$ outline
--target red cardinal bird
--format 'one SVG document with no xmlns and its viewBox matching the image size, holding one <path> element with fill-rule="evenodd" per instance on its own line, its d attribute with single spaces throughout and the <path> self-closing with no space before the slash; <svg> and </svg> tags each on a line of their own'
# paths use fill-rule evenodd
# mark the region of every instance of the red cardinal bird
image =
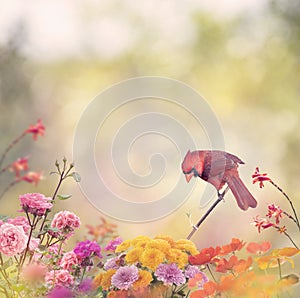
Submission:
<svg viewBox="0 0 300 298">
<path fill-rule="evenodd" d="M 241 180 L 238 173 L 238 164 L 244 164 L 244 162 L 234 155 L 222 151 L 212 150 L 205 150 L 201 151 L 194 151 L 192 152 L 188 151 L 182 164 L 182 169 L 188 183 L 192 177 L 199 177 L 215 186 L 219 195 L 219 191 L 226 182 L 233 194 L 236 200 L 238 205 L 242 210 L 246 210 L 250 207 L 254 208 L 257 206 L 257 202 Z"/>
</svg>

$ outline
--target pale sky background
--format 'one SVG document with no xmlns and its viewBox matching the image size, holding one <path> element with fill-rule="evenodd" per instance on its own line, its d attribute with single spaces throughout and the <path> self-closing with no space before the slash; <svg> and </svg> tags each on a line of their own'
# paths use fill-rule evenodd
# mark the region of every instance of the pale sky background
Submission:
<svg viewBox="0 0 300 298">
<path fill-rule="evenodd" d="M 209 12 L 220 18 L 228 18 L 240 13 L 250 14 L 262 10 L 267 0 L 213 0 L 193 1 L 169 0 L 139 1 L 127 0 L 121 1 L 103 0 L 99 1 L 93 0 L 73 0 L 66 1 L 54 0 L 50 1 L 30 0 L 25 1 L 13 0 L 0 0 L 0 43 L 5 42 L 10 35 L 16 23 L 21 22 L 25 24 L 26 30 L 26 45 L 23 50 L 27 56 L 37 59 L 55 59 L 70 56 L 80 56 L 88 53 L 103 58 L 114 58 L 131 47 L 134 43 L 139 33 L 138 22 L 142 22 L 149 34 L 158 35 L 164 44 L 184 44 L 189 41 L 193 34 L 192 30 L 190 13 L 198 9 Z"/>
</svg>

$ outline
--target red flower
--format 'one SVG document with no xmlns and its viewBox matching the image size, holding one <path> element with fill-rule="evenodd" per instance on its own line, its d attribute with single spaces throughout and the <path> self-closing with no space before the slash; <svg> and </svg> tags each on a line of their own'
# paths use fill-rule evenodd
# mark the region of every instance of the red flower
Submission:
<svg viewBox="0 0 300 298">
<path fill-rule="evenodd" d="M 19 158 L 14 162 L 11 164 L 10 170 L 14 172 L 15 172 L 16 177 L 20 177 L 20 172 L 28 170 L 28 158 L 26 157 L 22 158 Z"/>
<path fill-rule="evenodd" d="M 29 183 L 31 183 L 35 185 L 36 186 L 42 178 L 43 178 L 42 173 L 34 172 L 28 172 L 27 174 L 20 178 L 20 179 Z"/>
<path fill-rule="evenodd" d="M 189 260 L 190 264 L 195 265 L 202 265 L 207 264 L 211 262 L 214 262 L 214 258 L 218 255 L 220 254 L 221 249 L 218 245 L 216 248 L 211 247 L 202 249 L 199 253 L 193 256 L 189 256 Z"/>
<path fill-rule="evenodd" d="M 255 254 L 262 254 L 267 252 L 271 247 L 271 244 L 268 240 L 267 242 L 263 242 L 260 244 L 255 242 L 251 242 L 247 245 L 246 249 L 248 253 Z"/>
<path fill-rule="evenodd" d="M 253 219 L 255 227 L 259 228 L 258 229 L 259 234 L 261 231 L 261 229 L 266 229 L 270 227 L 275 226 L 275 225 L 268 220 L 264 218 L 260 218 L 257 216 Z"/>
<path fill-rule="evenodd" d="M 24 132 L 27 133 L 32 133 L 33 135 L 33 139 L 36 140 L 37 140 L 37 136 L 39 135 L 43 136 L 44 134 L 45 129 L 44 125 L 43 125 L 41 120 L 39 119 L 37 123 L 37 124 L 34 125 L 30 125 L 28 129 Z"/>
<path fill-rule="evenodd" d="M 231 243 L 227 245 L 222 246 L 221 249 L 220 255 L 226 255 L 232 252 L 241 250 L 244 246 L 245 246 L 246 242 L 244 242 L 236 238 L 232 238 Z"/>
<path fill-rule="evenodd" d="M 260 174 L 259 169 L 257 166 L 253 175 L 252 174 L 253 181 L 252 181 L 254 185 L 256 182 L 260 182 L 259 183 L 260 188 L 264 187 L 264 186 L 263 182 L 266 181 L 272 181 L 271 179 L 267 177 L 267 173 L 261 173 Z"/>
<path fill-rule="evenodd" d="M 277 224 L 279 224 L 280 220 L 280 219 L 283 215 L 283 211 L 280 207 L 273 204 L 269 204 L 268 207 L 268 213 L 266 215 L 268 218 L 275 217 L 276 223 Z"/>
</svg>

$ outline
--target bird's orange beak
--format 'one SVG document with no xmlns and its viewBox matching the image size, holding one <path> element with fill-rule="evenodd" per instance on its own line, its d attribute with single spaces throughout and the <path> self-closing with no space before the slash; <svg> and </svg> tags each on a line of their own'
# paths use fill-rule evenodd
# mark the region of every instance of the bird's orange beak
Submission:
<svg viewBox="0 0 300 298">
<path fill-rule="evenodd" d="M 189 182 L 194 175 L 194 173 L 192 172 L 188 174 L 185 174 L 185 177 L 188 184 Z"/>
</svg>

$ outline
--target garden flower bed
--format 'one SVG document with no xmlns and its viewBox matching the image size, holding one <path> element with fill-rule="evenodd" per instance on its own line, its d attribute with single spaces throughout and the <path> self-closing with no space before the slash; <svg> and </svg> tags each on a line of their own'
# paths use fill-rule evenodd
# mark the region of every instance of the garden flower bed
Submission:
<svg viewBox="0 0 300 298">
<path fill-rule="evenodd" d="M 199 248 L 189 239 L 174 239 L 167 235 L 161 235 L 151 238 L 146 235 L 141 235 L 132 239 L 124 239 L 120 236 L 116 236 L 116 226 L 109 225 L 104 217 L 98 226 L 88 226 L 87 238 L 77 243 L 73 249 L 67 251 L 65 245 L 82 223 L 79 217 L 71 211 L 60 211 L 54 214 L 51 208 L 61 200 L 70 199 L 70 195 L 61 195 L 60 188 L 65 179 L 73 178 L 76 182 L 80 181 L 80 176 L 74 169 L 74 165 L 64 160 L 55 163 L 56 170 L 52 174 L 57 175 L 58 181 L 52 195 L 36 193 L 27 193 L 19 196 L 22 215 L 12 217 L 2 214 L 0 221 L 0 297 L 111 297 L 233 297 L 290 297 L 294 294 L 294 289 L 299 280 L 293 259 L 299 257 L 299 249 L 295 240 L 296 236 L 289 233 L 288 224 L 295 224 L 300 231 L 297 213 L 289 196 L 264 173 L 260 173 L 258 167 L 253 175 L 253 181 L 263 187 L 264 183 L 270 183 L 290 202 L 291 210 L 287 211 L 274 204 L 268 205 L 266 216 L 253 218 L 253 223 L 259 232 L 270 228 L 278 231 L 278 237 L 288 237 L 291 247 L 272 248 L 271 242 L 265 241 L 260 243 L 234 238 L 228 243 L 213 247 Z M 41 178 L 41 173 L 29 171 L 28 158 L 23 157 L 5 166 L 4 163 L 11 148 L 28 135 L 32 135 L 34 140 L 43 135 L 46 129 L 40 120 L 36 125 L 32 125 L 27 129 L 5 149 L 0 161 L 0 174 L 13 173 L 14 177 L 10 184 L 2 189 L 1 198 L 16 184 L 22 182 L 37 184 Z M 283 272 L 282 266 L 286 262 L 290 263 L 289 272 Z"/>
</svg>

